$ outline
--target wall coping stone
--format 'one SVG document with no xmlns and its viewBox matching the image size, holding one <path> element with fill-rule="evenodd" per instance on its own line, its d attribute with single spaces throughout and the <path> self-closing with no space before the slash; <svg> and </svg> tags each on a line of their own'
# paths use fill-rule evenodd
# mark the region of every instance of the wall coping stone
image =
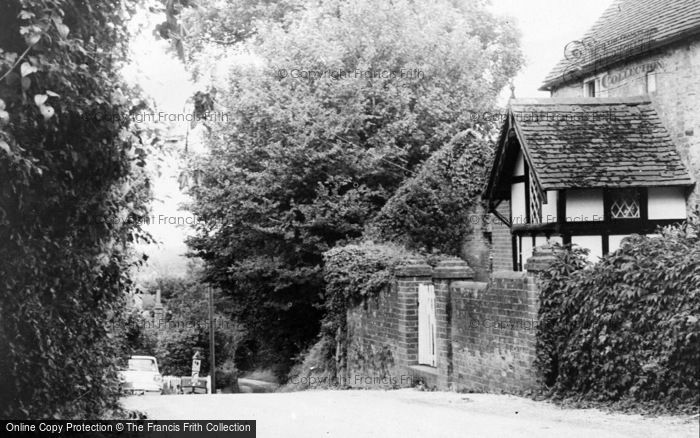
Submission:
<svg viewBox="0 0 700 438">
<path fill-rule="evenodd" d="M 456 281 L 451 283 L 450 287 L 453 289 L 465 289 L 480 290 L 484 290 L 488 288 L 488 282 L 470 281 Z"/>
<path fill-rule="evenodd" d="M 395 276 L 400 277 L 431 277 L 433 272 L 432 267 L 427 264 L 424 260 L 420 259 L 410 259 L 395 268 Z"/>
<path fill-rule="evenodd" d="M 559 246 L 555 246 L 546 244 L 541 246 L 535 247 L 533 250 L 533 256 L 526 261 L 525 268 L 529 273 L 536 273 L 541 272 L 549 268 L 557 259 L 557 253 L 564 250 Z"/>
<path fill-rule="evenodd" d="M 439 262 L 433 272 L 433 277 L 437 279 L 470 279 L 474 278 L 474 270 L 468 266 L 468 264 L 463 260 L 456 258 L 449 259 Z"/>
<path fill-rule="evenodd" d="M 527 272 L 512 271 L 506 270 L 501 270 L 497 271 L 494 271 L 491 276 L 491 279 L 514 279 L 518 280 L 527 278 Z"/>
</svg>

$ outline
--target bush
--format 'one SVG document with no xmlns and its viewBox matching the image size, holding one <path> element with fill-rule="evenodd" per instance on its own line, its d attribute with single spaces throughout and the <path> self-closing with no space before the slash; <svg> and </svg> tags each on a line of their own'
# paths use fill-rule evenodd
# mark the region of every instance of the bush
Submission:
<svg viewBox="0 0 700 438">
<path fill-rule="evenodd" d="M 394 244 L 377 244 L 366 242 L 359 244 L 353 244 L 334 248 L 324 254 L 324 279 L 326 283 L 326 292 L 324 305 L 325 315 L 321 323 L 320 340 L 305 354 L 301 355 L 301 359 L 289 374 L 289 378 L 315 376 L 321 382 L 329 382 L 328 386 L 334 386 L 339 372 L 345 361 L 346 317 L 348 308 L 359 304 L 365 300 L 375 297 L 385 288 L 390 286 L 394 277 L 394 270 L 398 265 L 411 259 L 415 259 L 418 255 Z M 435 262 L 439 261 L 439 256 L 434 256 L 430 259 Z"/>
<path fill-rule="evenodd" d="M 296 365 L 292 369 L 289 374 L 287 384 L 281 388 L 282 392 L 299 390 L 316 389 L 326 389 L 338 386 L 342 382 L 338 379 L 334 357 L 335 357 L 336 346 L 335 339 L 328 336 L 324 336 L 307 351 L 300 355 Z"/>
<path fill-rule="evenodd" d="M 418 174 L 404 183 L 388 201 L 367 227 L 366 236 L 376 240 L 393 242 L 404 245 L 410 249 L 438 250 L 446 254 L 458 255 L 462 244 L 471 230 L 474 221 L 470 220 L 476 206 L 483 187 L 486 168 L 492 152 L 488 142 L 477 139 L 476 134 L 468 130 L 457 135 L 425 163 Z"/>
<path fill-rule="evenodd" d="M 206 286 L 201 280 L 200 272 L 192 271 L 183 278 L 161 277 L 143 286 L 146 291 L 155 294 L 157 289 L 161 291 L 165 313 L 161 321 L 154 321 L 152 332 L 156 333 L 157 339 L 155 347 L 155 354 L 159 361 L 164 374 L 179 375 L 189 375 L 191 371 L 192 356 L 196 350 L 202 352 L 201 365 L 202 374 L 208 374 L 209 366 L 209 322 L 208 291 Z M 230 316 L 222 312 L 229 304 L 216 290 L 213 295 L 215 312 L 214 320 L 216 357 L 218 363 L 224 363 L 229 360 L 233 360 L 235 351 L 244 334 L 240 325 L 232 321 Z"/>
<path fill-rule="evenodd" d="M 191 375 L 192 369 L 192 360 L 194 353 L 204 345 L 208 346 L 208 338 L 205 332 L 195 327 L 180 327 L 159 332 L 155 355 L 158 359 L 161 373 L 165 375 L 184 376 Z M 209 368 L 207 361 L 208 356 L 204 354 L 201 359 L 201 374 L 206 374 Z"/>
<path fill-rule="evenodd" d="M 598 401 L 660 402 L 667 407 L 677 409 L 695 409 L 700 399 L 700 381 L 697 376 L 700 359 L 700 323 L 697 312 L 700 307 L 700 225 L 695 216 L 687 224 L 662 230 L 660 238 L 649 238 L 635 235 L 627 239 L 619 250 L 603 258 L 598 264 L 587 267 L 581 251 L 564 253 L 544 276 L 539 319 L 537 364 L 552 395 Z"/>
<path fill-rule="evenodd" d="M 220 389 L 226 393 L 236 393 L 240 392 L 238 385 L 238 371 L 233 361 L 229 360 L 217 367 L 215 377 L 216 389 Z"/>
</svg>

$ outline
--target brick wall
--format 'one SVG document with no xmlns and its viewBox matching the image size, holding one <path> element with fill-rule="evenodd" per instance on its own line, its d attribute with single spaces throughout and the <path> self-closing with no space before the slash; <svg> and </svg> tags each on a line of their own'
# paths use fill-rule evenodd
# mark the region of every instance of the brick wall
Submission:
<svg viewBox="0 0 700 438">
<path fill-rule="evenodd" d="M 445 327 L 439 333 L 450 332 L 450 337 L 444 341 L 450 344 L 441 354 L 439 361 L 446 370 L 451 370 L 447 385 L 457 390 L 516 393 L 534 388 L 536 384 L 533 362 L 535 358 L 535 331 L 538 303 L 538 292 L 533 280 L 524 273 L 502 271 L 494 274 L 490 282 L 458 281 L 440 289 L 441 294 L 448 295 L 439 301 L 446 306 L 442 322 Z"/>
<path fill-rule="evenodd" d="M 440 389 L 447 389 L 518 393 L 533 388 L 536 383 L 533 361 L 535 357 L 535 324 L 537 317 L 539 292 L 534 279 L 535 267 L 528 273 L 502 271 L 494 273 L 487 282 L 472 281 L 474 273 L 461 259 L 444 261 L 433 270 L 422 263 L 417 264 L 422 271 L 398 272 L 394 287 L 383 291 L 377 298 L 348 311 L 347 368 L 346 380 L 351 387 L 411 387 L 417 376 Z M 435 368 L 417 365 L 418 329 L 418 286 L 421 282 L 435 285 L 437 334 L 436 353 L 437 364 Z"/>
<path fill-rule="evenodd" d="M 645 56 L 639 57 L 612 69 L 598 72 L 585 80 L 621 72 L 631 67 L 659 61 L 660 65 L 656 69 L 656 91 L 648 95 L 656 107 L 660 117 L 677 146 L 682 159 L 696 180 L 700 182 L 700 118 L 698 114 L 700 107 L 700 40 L 696 40 L 671 46 L 659 52 L 653 52 Z M 608 89 L 608 97 L 638 96 L 645 93 L 646 85 L 646 75 L 640 74 L 621 81 Z M 582 97 L 582 81 L 558 88 L 552 92 L 552 97 Z M 690 206 L 700 202 L 700 186 L 696 185 L 695 190 L 689 201 Z"/>
<path fill-rule="evenodd" d="M 349 386 L 391 386 L 390 377 L 403 373 L 399 370 L 398 361 L 399 355 L 397 342 L 399 338 L 399 318 L 398 287 L 394 285 L 381 293 L 378 297 L 369 300 L 363 304 L 348 311 L 347 320 L 347 372 L 345 378 Z"/>
<path fill-rule="evenodd" d="M 485 208 L 479 203 L 472 211 L 469 219 L 471 227 L 471 232 L 466 237 L 462 245 L 460 254 L 461 258 L 465 260 L 474 271 L 475 279 L 484 281 L 488 279 L 491 271 L 492 253 L 491 245 L 489 243 L 489 237 L 492 227 L 490 223 L 490 218 L 492 215 L 486 213 Z"/>
<path fill-rule="evenodd" d="M 373 387 L 388 388 L 413 386 L 413 375 L 408 367 L 418 362 L 418 316 L 417 312 L 418 286 L 423 283 L 431 283 L 431 268 L 423 263 L 406 265 L 397 271 L 398 276 L 392 287 L 385 289 L 377 296 L 354 308 L 349 309 L 347 316 L 346 364 L 344 376 L 340 377 L 347 385 L 354 387 Z"/>
</svg>

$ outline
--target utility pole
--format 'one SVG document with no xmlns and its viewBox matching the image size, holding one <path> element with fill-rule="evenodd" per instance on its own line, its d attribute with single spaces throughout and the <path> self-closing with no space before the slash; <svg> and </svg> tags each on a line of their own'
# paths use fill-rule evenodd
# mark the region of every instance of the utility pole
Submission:
<svg viewBox="0 0 700 438">
<path fill-rule="evenodd" d="M 210 356 L 210 368 L 211 390 L 211 394 L 216 394 L 215 375 L 215 332 L 214 327 L 213 292 L 213 287 L 209 286 L 208 287 L 209 320 Z"/>
</svg>

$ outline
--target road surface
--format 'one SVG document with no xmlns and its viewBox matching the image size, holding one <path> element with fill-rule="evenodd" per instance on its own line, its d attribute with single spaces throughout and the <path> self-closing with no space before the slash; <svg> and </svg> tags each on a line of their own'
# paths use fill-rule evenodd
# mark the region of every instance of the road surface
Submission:
<svg viewBox="0 0 700 438">
<path fill-rule="evenodd" d="M 412 389 L 392 391 L 308 391 L 302 392 L 199 395 L 134 396 L 123 399 L 124 408 L 144 411 L 150 419 L 257 420 L 257 436 L 263 438 L 273 437 L 290 438 L 338 437 L 343 438 L 375 437 L 390 438 L 433 437 L 592 437 L 596 438 L 617 437 L 699 437 L 698 416 L 645 418 L 638 415 L 609 414 L 593 409 L 561 409 L 551 404 L 508 395 L 480 394 L 462 394 L 446 392 L 423 392 Z"/>
</svg>

